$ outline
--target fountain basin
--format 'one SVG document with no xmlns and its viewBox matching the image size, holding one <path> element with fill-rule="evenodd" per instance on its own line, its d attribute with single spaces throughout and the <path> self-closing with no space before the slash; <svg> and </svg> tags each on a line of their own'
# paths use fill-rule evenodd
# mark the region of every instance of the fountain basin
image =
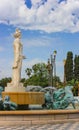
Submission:
<svg viewBox="0 0 79 130">
<path fill-rule="evenodd" d="M 24 125 L 22 124 L 27 125 L 37 125 L 48 124 L 59 123 L 70 122 L 79 121 L 79 110 L 28 110 L 26 111 L 0 111 L 0 119 L 1 119 L 0 121 L 0 125 Z"/>
<path fill-rule="evenodd" d="M 11 101 L 16 103 L 17 104 L 21 105 L 28 104 L 42 104 L 40 105 L 44 104 L 44 93 L 42 92 L 2 92 L 2 99 L 3 97 L 3 100 L 6 95 L 10 96 Z"/>
</svg>

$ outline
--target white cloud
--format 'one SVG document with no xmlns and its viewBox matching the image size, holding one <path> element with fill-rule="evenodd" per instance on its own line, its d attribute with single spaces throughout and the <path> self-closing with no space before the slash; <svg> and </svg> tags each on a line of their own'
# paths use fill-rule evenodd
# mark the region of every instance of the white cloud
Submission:
<svg viewBox="0 0 79 130">
<path fill-rule="evenodd" d="M 32 1 L 32 5 L 37 5 L 35 4 L 41 3 L 41 0 L 32 0 L 31 3 Z"/>
<path fill-rule="evenodd" d="M 45 0 L 35 0 L 31 0 L 32 6 L 30 9 L 26 6 L 25 1 L 26 0 L 0 0 L 0 23 L 10 24 L 23 29 L 38 30 L 40 30 L 45 31 L 51 33 L 49 32 L 66 31 L 75 32 L 79 31 L 79 0 L 67 0 L 67 2 L 63 1 L 60 4 L 56 1 L 58 0 L 47 0 L 47 2 L 45 2 Z M 43 5 L 42 3 L 44 1 Z"/>
<path fill-rule="evenodd" d="M 36 47 L 44 47 L 44 46 L 46 47 L 50 46 L 53 41 L 57 39 L 53 38 L 51 38 L 43 36 L 41 37 L 32 37 L 31 39 L 25 38 L 27 39 L 23 39 L 23 41 L 22 41 L 24 45 L 24 46 L 31 47 L 31 46 Z"/>
</svg>

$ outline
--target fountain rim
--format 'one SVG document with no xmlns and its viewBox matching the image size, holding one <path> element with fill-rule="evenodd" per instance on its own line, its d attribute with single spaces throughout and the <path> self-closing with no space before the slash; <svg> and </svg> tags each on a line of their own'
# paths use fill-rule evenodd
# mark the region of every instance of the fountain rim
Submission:
<svg viewBox="0 0 79 130">
<path fill-rule="evenodd" d="M 62 110 L 61 109 L 59 110 L 22 110 L 8 111 L 0 111 L 0 115 L 50 115 L 54 114 L 52 115 L 59 114 L 72 114 L 79 113 L 79 110 L 78 109 L 74 110 L 64 110 L 66 109 Z"/>
</svg>

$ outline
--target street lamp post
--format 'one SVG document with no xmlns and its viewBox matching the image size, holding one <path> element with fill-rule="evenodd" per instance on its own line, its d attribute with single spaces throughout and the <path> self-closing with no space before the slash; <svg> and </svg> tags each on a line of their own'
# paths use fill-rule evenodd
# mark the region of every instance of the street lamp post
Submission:
<svg viewBox="0 0 79 130">
<path fill-rule="evenodd" d="M 66 83 L 66 75 L 65 71 L 66 59 L 63 60 L 64 66 L 64 86 Z"/>
<path fill-rule="evenodd" d="M 51 55 L 50 59 L 51 57 L 51 75 L 50 73 L 51 81 L 51 86 L 53 86 L 53 55 Z"/>
<path fill-rule="evenodd" d="M 54 51 L 53 56 L 54 54 L 54 63 L 53 61 L 54 65 L 54 78 L 56 75 L 56 61 L 55 63 L 57 51 Z"/>
<path fill-rule="evenodd" d="M 48 62 L 47 67 L 49 76 L 48 80 L 49 82 L 49 86 L 52 86 L 52 77 L 51 79 L 52 73 L 52 66 L 50 62 L 50 59 L 48 59 Z"/>
<path fill-rule="evenodd" d="M 54 86 L 56 86 L 56 56 L 57 52 L 56 49 L 53 53 L 53 63 L 54 75 Z"/>
<path fill-rule="evenodd" d="M 49 85 L 52 86 L 53 86 L 53 73 L 55 78 L 56 76 L 56 63 L 55 62 L 57 51 L 54 51 L 52 55 L 51 55 L 49 60 L 48 58 L 48 66 L 49 78 Z M 54 82 L 54 86 L 56 84 L 55 80 Z"/>
</svg>

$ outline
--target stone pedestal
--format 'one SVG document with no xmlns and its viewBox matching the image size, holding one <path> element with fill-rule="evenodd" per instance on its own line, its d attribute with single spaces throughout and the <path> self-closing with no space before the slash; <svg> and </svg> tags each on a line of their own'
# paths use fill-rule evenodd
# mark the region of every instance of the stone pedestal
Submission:
<svg viewBox="0 0 79 130">
<path fill-rule="evenodd" d="M 25 92 L 25 87 L 5 87 L 5 92 Z"/>
<path fill-rule="evenodd" d="M 5 86 L 5 92 L 25 92 L 25 88 L 22 83 L 19 83 L 19 86 L 15 86 L 11 83 L 9 83 L 8 83 L 6 88 Z"/>
</svg>

